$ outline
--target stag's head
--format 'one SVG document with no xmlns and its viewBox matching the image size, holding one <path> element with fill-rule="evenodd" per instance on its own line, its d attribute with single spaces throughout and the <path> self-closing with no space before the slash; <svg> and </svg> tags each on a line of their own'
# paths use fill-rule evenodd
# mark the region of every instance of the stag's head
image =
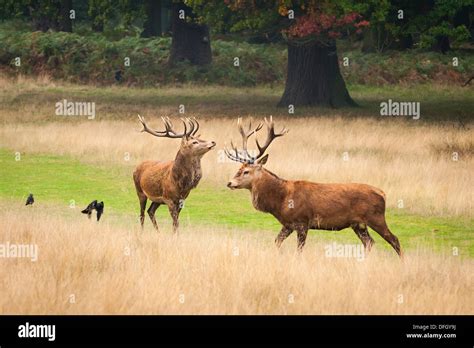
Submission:
<svg viewBox="0 0 474 348">
<path fill-rule="evenodd" d="M 174 129 L 170 119 L 167 117 L 161 117 L 165 127 L 164 131 L 160 131 L 152 129 L 147 125 L 143 117 L 137 115 L 143 127 L 142 132 L 146 132 L 157 137 L 176 138 L 181 139 L 180 153 L 186 156 L 193 156 L 200 157 L 212 149 L 217 144 L 213 141 L 209 141 L 201 139 L 199 134 L 197 134 L 200 126 L 197 120 L 189 118 L 181 119 L 183 123 L 184 129 L 182 133 L 177 133 Z"/>
<path fill-rule="evenodd" d="M 264 119 L 267 127 L 267 137 L 265 143 L 261 146 L 256 139 L 256 145 L 258 150 L 256 155 L 252 156 L 247 149 L 247 145 L 249 137 L 258 132 L 263 127 L 263 123 L 260 123 L 253 129 L 250 122 L 247 130 L 244 129 L 241 118 L 238 119 L 238 126 L 242 139 L 242 149 L 238 150 L 231 141 L 231 150 L 226 148 L 225 152 L 228 158 L 234 161 L 242 163 L 241 167 L 232 179 L 228 182 L 227 186 L 231 189 L 239 189 L 243 188 L 250 189 L 252 188 L 252 183 L 262 175 L 263 169 L 263 165 L 268 161 L 268 155 L 264 153 L 275 138 L 282 136 L 289 131 L 284 127 L 280 133 L 275 133 L 272 115 L 269 120 Z"/>
</svg>

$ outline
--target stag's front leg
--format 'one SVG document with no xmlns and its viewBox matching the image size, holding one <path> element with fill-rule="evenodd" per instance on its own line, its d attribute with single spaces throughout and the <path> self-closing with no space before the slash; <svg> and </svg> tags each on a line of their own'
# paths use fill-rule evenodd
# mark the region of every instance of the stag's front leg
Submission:
<svg viewBox="0 0 474 348">
<path fill-rule="evenodd" d="M 170 214 L 173 220 L 173 231 L 174 233 L 178 233 L 179 223 L 179 214 L 181 210 L 182 207 L 181 207 L 180 203 L 173 203 L 173 204 L 168 205 Z"/>
<path fill-rule="evenodd" d="M 283 226 L 281 230 L 275 240 L 275 241 L 277 248 L 281 248 L 280 247 L 282 243 L 293 231 L 293 229 Z"/>
<path fill-rule="evenodd" d="M 298 226 L 296 230 L 297 230 L 297 238 L 298 242 L 297 247 L 298 251 L 301 252 L 305 244 L 306 238 L 307 238 L 308 228 L 307 226 Z"/>
</svg>

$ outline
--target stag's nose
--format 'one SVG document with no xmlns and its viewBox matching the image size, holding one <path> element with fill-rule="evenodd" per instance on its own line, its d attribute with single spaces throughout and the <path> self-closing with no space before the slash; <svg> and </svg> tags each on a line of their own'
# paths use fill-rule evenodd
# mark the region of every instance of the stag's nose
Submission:
<svg viewBox="0 0 474 348">
<path fill-rule="evenodd" d="M 230 188 L 232 184 L 231 182 L 228 182 L 227 187 L 229 187 Z"/>
<path fill-rule="evenodd" d="M 217 143 L 213 141 L 209 142 L 212 144 L 209 146 L 209 149 L 212 149 L 216 144 Z"/>
</svg>

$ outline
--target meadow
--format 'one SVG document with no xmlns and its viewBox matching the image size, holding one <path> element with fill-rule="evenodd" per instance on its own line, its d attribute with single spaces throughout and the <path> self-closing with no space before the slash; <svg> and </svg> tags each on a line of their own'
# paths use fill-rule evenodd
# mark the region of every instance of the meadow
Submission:
<svg viewBox="0 0 474 348">
<path fill-rule="evenodd" d="M 249 88 L 182 86 L 163 89 L 83 86 L 55 82 L 44 77 L 36 79 L 0 79 L 0 204 L 2 208 L 0 242 L 37 243 L 40 251 L 38 263 L 22 260 L 0 260 L 11 267 L 2 267 L 0 312 L 5 313 L 300 313 L 308 314 L 473 313 L 474 236 L 473 201 L 474 150 L 472 114 L 473 96 L 466 88 L 421 85 L 410 88 L 350 86 L 351 93 L 361 107 L 352 109 L 297 109 L 294 115 L 275 107 L 282 88 L 263 87 Z M 274 218 L 254 210 L 247 191 L 229 191 L 225 186 L 239 166 L 225 158 L 222 149 L 232 139 L 239 141 L 235 117 L 253 118 L 254 122 L 270 114 L 274 116 L 277 128 L 284 125 L 291 131 L 271 145 L 267 168 L 285 179 L 303 179 L 321 182 L 362 182 L 381 188 L 387 195 L 387 222 L 407 253 L 403 263 L 381 238 L 372 232 L 376 244 L 370 256 L 362 261 L 325 257 L 324 247 L 333 242 L 360 244 L 352 229 L 338 232 L 311 231 L 303 254 L 296 253 L 296 237 L 291 235 L 278 252 L 273 243 L 279 228 Z M 217 141 L 217 148 L 203 157 L 203 179 L 187 200 L 181 216 L 182 231 L 178 237 L 171 235 L 171 220 L 165 207 L 158 210 L 157 219 L 162 231 L 156 234 L 147 218 L 144 232 L 139 230 L 137 200 L 131 176 L 134 166 L 145 159 L 172 160 L 180 141 L 156 138 L 141 132 L 136 114 L 141 113 L 153 127 L 161 127 L 159 116 L 168 115 L 177 121 L 179 104 L 186 106 L 186 116 L 196 116 L 200 122 L 202 138 Z M 421 119 L 382 117 L 378 114 L 380 100 L 411 100 L 415 96 L 421 103 Z M 56 116 L 54 104 L 61 99 L 96 102 L 96 118 Z M 99 224 L 89 220 L 79 212 L 94 198 L 105 201 L 105 215 Z M 31 207 L 23 207 L 29 192 L 35 193 L 36 203 Z M 71 303 L 70 294 L 75 294 L 76 303 Z"/>
<path fill-rule="evenodd" d="M 322 314 L 472 314 L 474 310 L 473 273 L 474 261 L 443 253 L 436 254 L 421 245 L 407 253 L 403 262 L 391 251 L 382 251 L 376 247 L 366 259 L 325 257 L 325 243 L 318 238 L 310 238 L 303 253 L 299 254 L 294 247 L 294 236 L 278 251 L 273 244 L 273 234 L 269 233 L 213 227 L 184 227 L 178 238 L 170 233 L 142 233 L 137 225 L 117 224 L 107 219 L 99 224 L 85 219 L 78 219 L 75 212 L 68 211 L 57 214 L 53 207 L 47 207 L 48 215 L 39 209 L 21 210 L 15 206 L 1 207 L 2 239 L 38 244 L 38 262 L 32 262 L 28 259 L 4 259 L 0 271 L 0 307 L 2 313 L 49 314 Z"/>
</svg>

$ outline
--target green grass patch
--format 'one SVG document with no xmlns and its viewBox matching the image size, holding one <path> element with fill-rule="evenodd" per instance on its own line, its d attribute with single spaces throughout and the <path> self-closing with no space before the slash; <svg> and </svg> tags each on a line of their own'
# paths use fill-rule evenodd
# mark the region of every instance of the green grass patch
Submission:
<svg viewBox="0 0 474 348">
<path fill-rule="evenodd" d="M 14 152 L 6 149 L 0 149 L 0 199 L 16 202 L 21 206 L 30 192 L 34 194 L 36 199 L 35 208 L 44 204 L 54 204 L 67 210 L 74 201 L 77 213 L 94 199 L 103 200 L 106 208 L 105 214 L 125 216 L 132 218 L 138 216 L 139 206 L 132 180 L 132 167 L 100 167 L 84 164 L 73 158 L 59 156 L 22 154 L 21 160 L 16 161 Z M 278 223 L 271 215 L 258 212 L 252 207 L 249 191 L 230 191 L 226 188 L 201 184 L 197 189 L 193 190 L 186 202 L 181 215 L 182 224 L 221 226 L 232 229 L 270 231 L 276 235 L 280 227 Z M 387 221 L 391 229 L 399 238 L 404 248 L 411 248 L 421 244 L 439 251 L 451 252 L 453 247 L 458 247 L 460 255 L 468 255 L 474 258 L 474 243 L 473 220 L 465 217 L 428 217 L 406 214 L 399 210 L 389 210 L 387 214 Z M 349 243 L 360 243 L 352 230 L 347 229 L 339 232 L 325 231 L 311 231 L 311 238 L 323 238 L 329 241 Z M 171 219 L 165 206 L 158 208 L 157 215 L 158 222 L 169 224 Z M 388 248 L 387 244 L 375 233 L 372 233 L 379 247 Z M 146 223 L 149 229 L 151 225 L 147 218 Z"/>
</svg>

